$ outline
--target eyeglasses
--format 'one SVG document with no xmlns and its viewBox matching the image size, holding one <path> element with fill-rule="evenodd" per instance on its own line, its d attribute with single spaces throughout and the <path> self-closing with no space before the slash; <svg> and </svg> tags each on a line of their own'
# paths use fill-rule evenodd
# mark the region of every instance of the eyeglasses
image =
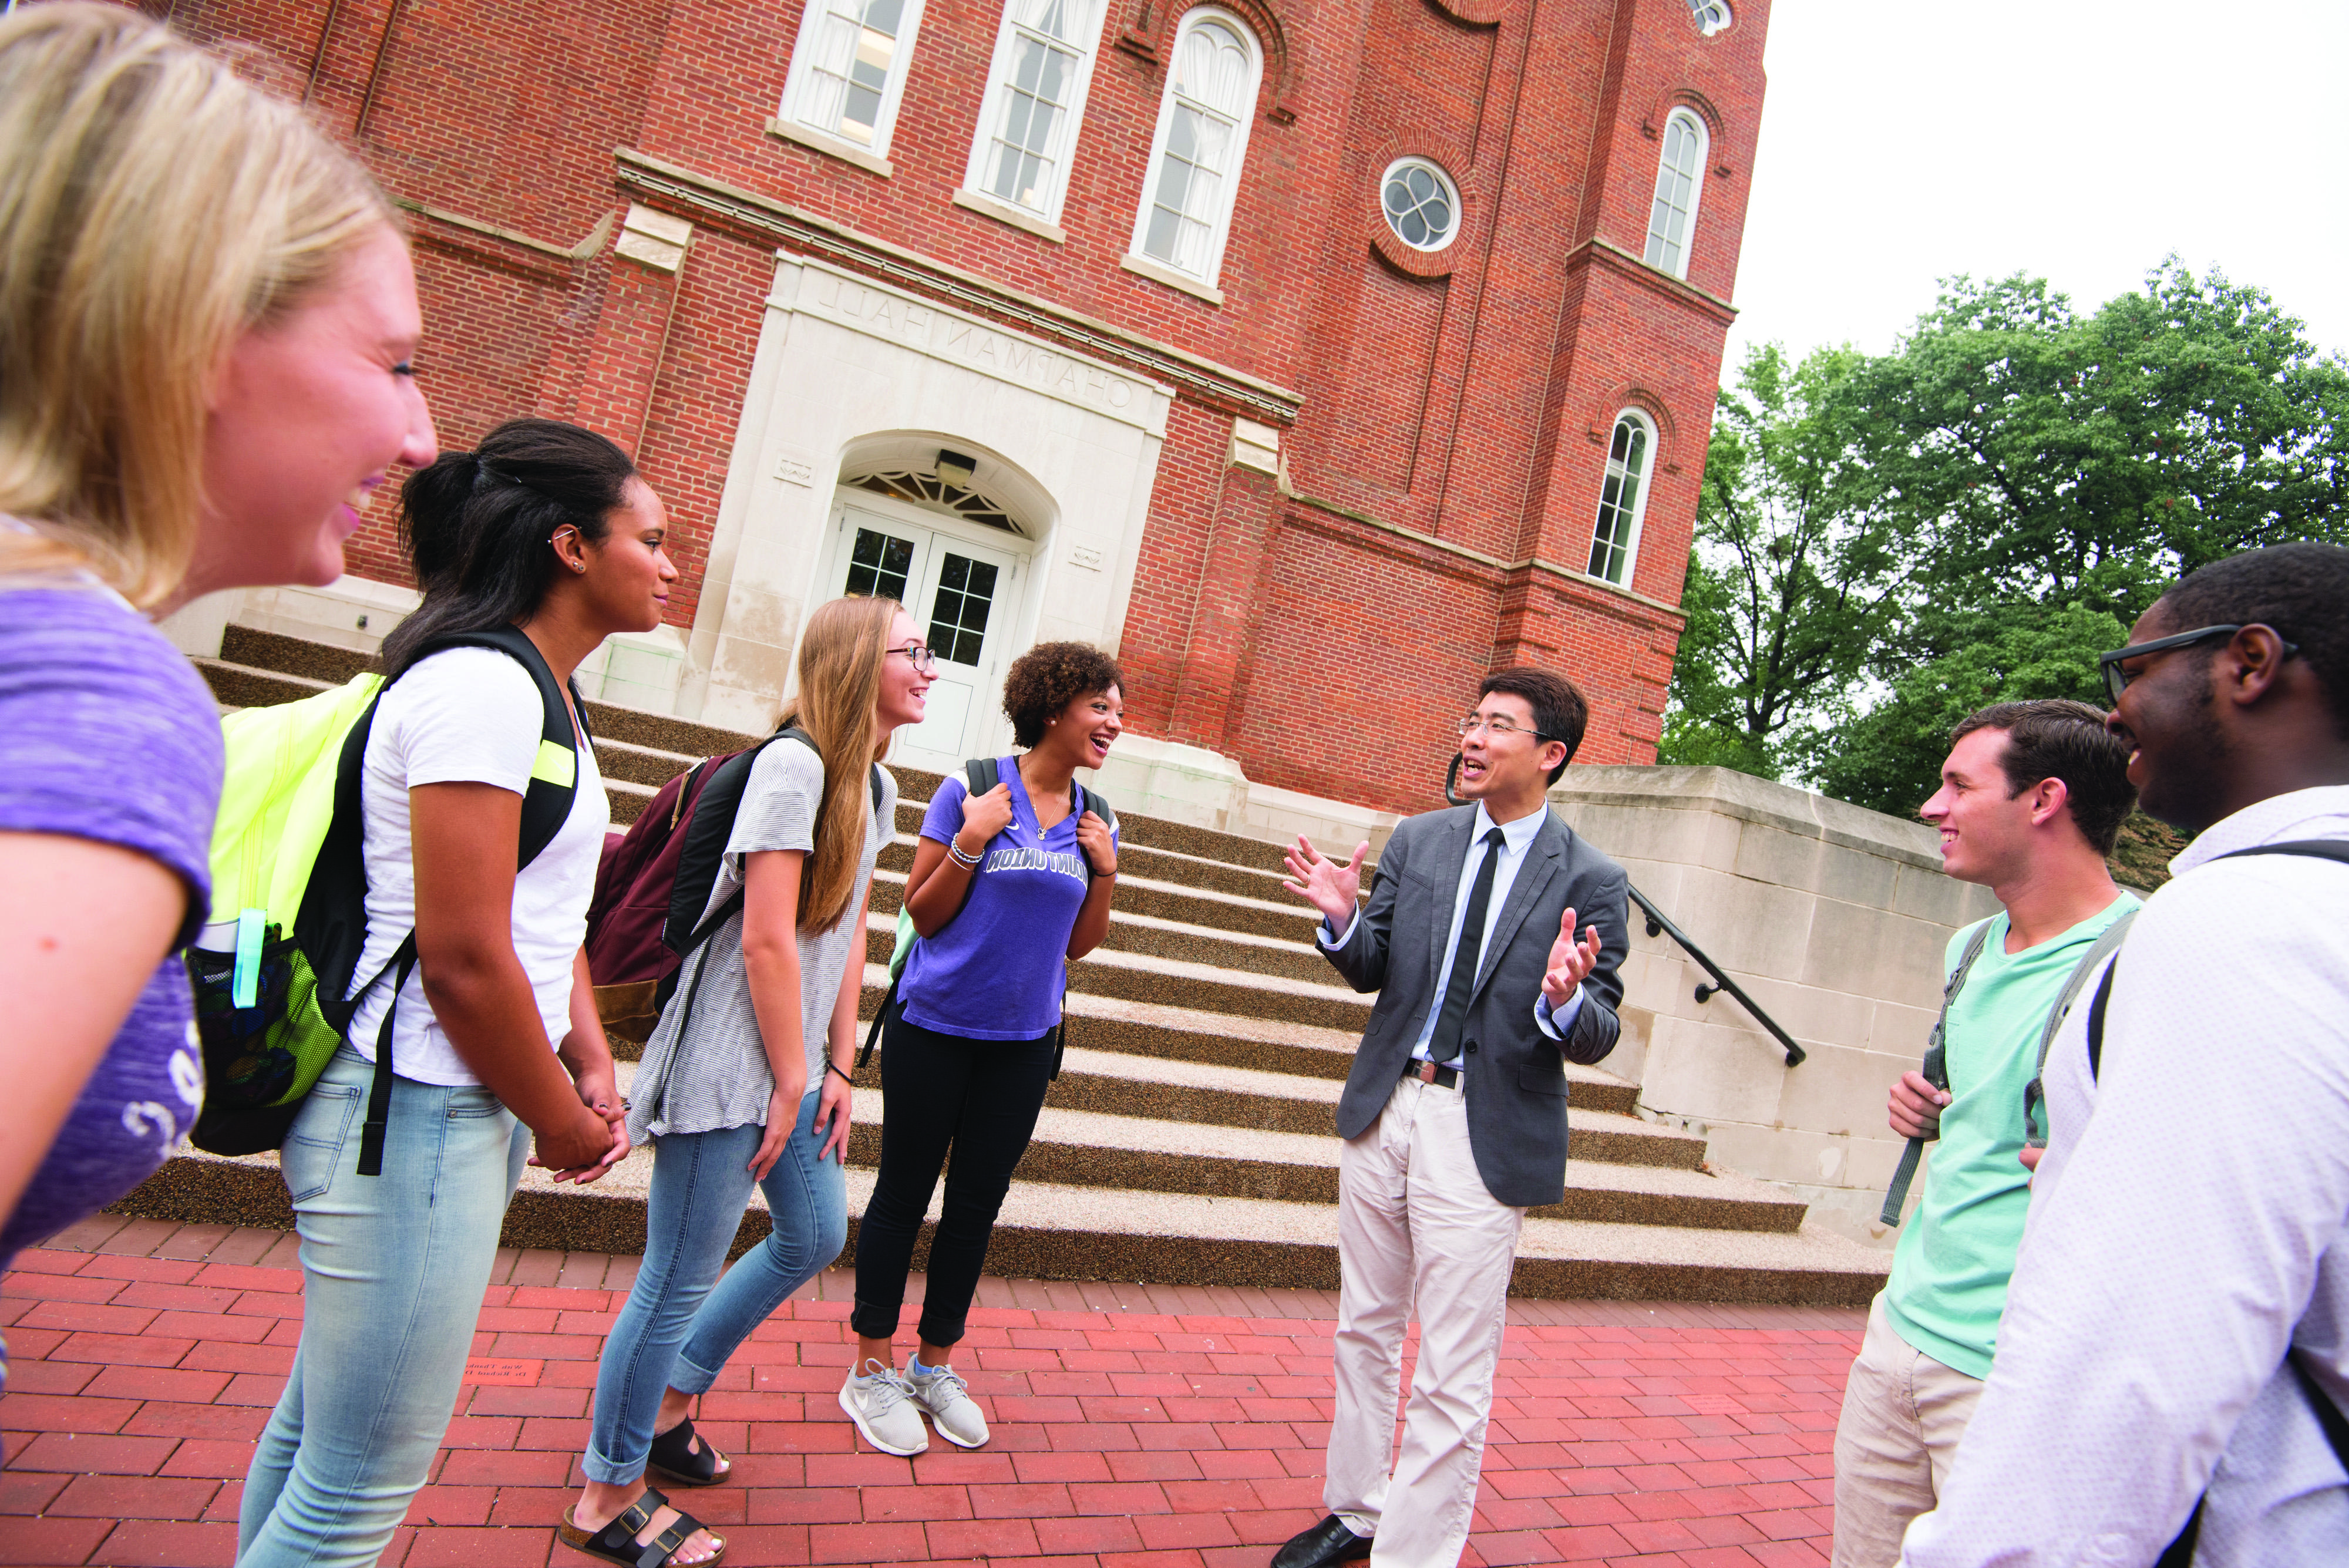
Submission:
<svg viewBox="0 0 2349 1568">
<path fill-rule="evenodd" d="M 2124 661 L 2200 643 L 2219 637 L 2230 637 L 2256 622 L 2209 626 L 2137 644 L 2099 655 L 2098 660 L 2111 699 L 2117 704 L 2122 693 L 2142 670 L 2133 674 L 2119 668 Z M 2298 645 L 2286 640 L 2282 641 L 2282 656 L 2287 658 L 2299 651 Z"/>
<path fill-rule="evenodd" d="M 1458 721 L 1456 728 L 1460 737 L 1464 740 L 1481 729 L 1491 738 L 1496 740 L 1520 733 L 1531 735 L 1537 741 L 1554 740 L 1557 737 L 1518 725 L 1506 717 L 1485 719 L 1471 715 Z"/>
<path fill-rule="evenodd" d="M 912 643 L 901 648 L 887 649 L 888 653 L 901 654 L 906 657 L 918 673 L 925 675 L 934 674 L 937 665 L 936 655 L 929 649 L 921 643 Z"/>
</svg>

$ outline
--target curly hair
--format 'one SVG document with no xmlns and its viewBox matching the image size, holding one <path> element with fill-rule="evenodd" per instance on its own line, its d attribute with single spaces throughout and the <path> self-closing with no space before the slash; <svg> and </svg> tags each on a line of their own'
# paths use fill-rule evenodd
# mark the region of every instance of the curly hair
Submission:
<svg viewBox="0 0 2349 1568">
<path fill-rule="evenodd" d="M 1112 656 L 1077 640 L 1039 643 L 1013 661 L 1006 680 L 1002 709 L 1013 725 L 1015 743 L 1022 749 L 1033 748 L 1042 740 L 1048 722 L 1079 699 L 1123 683 L 1122 669 Z"/>
</svg>

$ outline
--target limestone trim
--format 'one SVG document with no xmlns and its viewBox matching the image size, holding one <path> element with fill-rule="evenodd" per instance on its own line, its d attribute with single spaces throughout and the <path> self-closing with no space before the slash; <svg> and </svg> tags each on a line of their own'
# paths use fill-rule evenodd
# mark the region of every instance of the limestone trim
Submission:
<svg viewBox="0 0 2349 1568">
<path fill-rule="evenodd" d="M 636 195 L 651 198 L 740 236 L 785 244 L 925 292 L 1036 334 L 1124 364 L 1146 377 L 1170 383 L 1207 407 L 1285 426 L 1294 423 L 1305 395 L 1065 307 L 657 157 L 626 147 L 616 149 L 617 183 Z"/>
<path fill-rule="evenodd" d="M 575 266 L 600 253 L 610 239 L 623 210 L 616 207 L 606 212 L 579 243 L 566 248 L 517 231 L 403 197 L 393 197 L 393 204 L 403 211 L 460 231 L 467 235 L 497 240 L 540 256 Z"/>
<path fill-rule="evenodd" d="M 954 204 L 1036 235 L 1055 244 L 1066 244 L 1067 234 L 1064 228 L 1016 206 L 965 186 L 956 191 L 950 199 Z"/>
<path fill-rule="evenodd" d="M 1191 295 L 1220 307 L 1226 296 L 1219 288 L 1165 265 L 1148 256 L 1129 253 L 1121 258 L 1120 265 L 1124 269 L 1165 286 Z"/>
<path fill-rule="evenodd" d="M 1733 323 L 1739 312 L 1737 306 L 1667 272 L 1648 265 L 1641 256 L 1601 237 L 1592 237 L 1569 252 L 1565 260 L 1568 272 L 1595 263 L 1689 306 L 1725 327 Z"/>
<path fill-rule="evenodd" d="M 885 179 L 894 178 L 894 163 L 887 158 L 876 155 L 843 139 L 827 135 L 810 127 L 771 117 L 765 125 L 767 134 L 802 146 L 848 163 Z"/>
<path fill-rule="evenodd" d="M 1174 396 L 1171 388 L 1129 377 L 1118 367 L 1069 354 L 1002 331 L 981 317 L 951 309 L 821 261 L 793 256 L 801 274 L 788 301 L 780 285 L 771 305 L 812 317 L 1137 428 L 1162 439 L 1164 433 L 1164 407 Z"/>
<path fill-rule="evenodd" d="M 1283 495 L 1297 506 L 1343 519 L 1506 576 L 1537 571 L 1553 575 L 1575 587 L 1593 590 L 1668 615 L 1676 624 L 1685 620 L 1682 607 L 1536 556 L 1510 561 L 1324 500 L 1290 490 L 1283 480 Z M 1292 513 L 1294 520 L 1305 521 Z"/>
</svg>

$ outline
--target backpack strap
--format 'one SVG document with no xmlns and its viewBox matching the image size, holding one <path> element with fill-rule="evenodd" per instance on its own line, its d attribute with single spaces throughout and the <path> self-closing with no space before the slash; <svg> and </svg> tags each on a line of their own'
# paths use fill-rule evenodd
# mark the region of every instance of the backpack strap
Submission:
<svg viewBox="0 0 2349 1568">
<path fill-rule="evenodd" d="M 2118 950 L 2137 911 L 2130 909 L 2113 921 L 2098 937 L 2068 976 L 2044 1022 L 2038 1048 L 2036 1071 L 2023 1093 L 2026 1147 L 2044 1148 L 2047 1137 L 2038 1127 L 2036 1112 L 2044 1100 L 2043 1077 L 2049 1051 L 2084 986 L 2099 963 Z"/>
<path fill-rule="evenodd" d="M 1936 1089 L 1949 1089 L 1944 1041 L 1950 1010 L 1987 940 L 1992 921 L 1986 919 L 1974 928 L 1959 962 L 1946 981 L 1941 1009 L 1930 1032 L 1921 1067 L 1922 1075 Z M 1880 1219 L 1883 1223 L 1897 1227 L 1909 1189 L 1921 1159 L 1925 1138 L 1909 1137 L 1888 1190 Z"/>
<path fill-rule="evenodd" d="M 576 802 L 579 750 L 591 743 L 582 696 L 574 681 L 569 685 L 570 706 L 543 654 L 520 628 L 508 626 L 436 638 L 424 646 L 401 674 L 433 653 L 458 647 L 483 647 L 504 652 L 529 671 L 543 701 L 543 735 L 523 797 L 517 849 L 517 875 L 534 862 L 561 831 Z M 378 1047 L 356 1174 L 380 1175 L 394 1079 L 393 1040 L 398 998 L 417 962 L 416 934 L 412 929 L 385 966 L 351 997 L 334 1023 L 342 1031 L 366 993 L 388 972 L 395 976 L 378 1038 Z M 373 721 L 388 680 L 347 737 L 338 772 L 334 833 L 343 826 L 347 803 L 354 829 L 363 836 L 363 764 Z M 365 876 L 361 857 L 362 921 Z"/>
<path fill-rule="evenodd" d="M 2280 842 L 2252 846 L 2215 857 L 2213 860 L 2266 855 L 2290 855 L 2329 859 L 2349 864 L 2349 839 L 2314 839 Z M 2091 1008 L 2088 1027 L 2087 1048 L 2092 1081 L 2096 1078 L 2100 1065 L 2105 1012 L 2112 987 L 2116 962 L 2105 973 Z"/>
<path fill-rule="evenodd" d="M 725 763 L 712 777 L 695 806 L 695 822 L 687 827 L 689 836 L 704 819 L 715 824 L 717 817 L 702 818 L 705 799 L 710 810 L 723 815 L 727 834 L 702 836 L 698 842 L 689 840 L 679 861 L 677 882 L 688 886 L 687 857 L 700 858 L 713 882 L 716 869 L 708 862 L 721 857 L 751 771 L 760 753 L 776 741 L 792 741 L 807 747 L 823 765 L 823 753 L 811 734 L 794 722 Z M 682 942 L 669 941 L 681 958 L 688 956 L 745 906 L 748 887 L 739 885 L 723 902 L 693 923 Z M 872 764 L 867 785 L 876 822 L 883 804 L 885 783 L 880 765 Z M 680 1038 L 688 1025 L 706 961 L 697 968 L 677 1030 Z M 673 904 L 664 940 L 680 928 L 679 912 Z"/>
<path fill-rule="evenodd" d="M 2288 1346 L 2285 1359 L 2339 1462 L 2349 1471 L 2349 1420 L 2309 1371 L 2298 1349 Z M 2264 855 L 2294 855 L 2349 863 L 2349 842 L 2334 838 L 2281 842 L 2252 846 L 2215 857 L 2213 860 Z M 2118 960 L 2106 969 L 2092 1002 L 2087 1027 L 2087 1052 L 2092 1081 L 2098 1077 L 2106 1011 Z M 2194 1558 L 2207 1501 L 2206 1490 L 2178 1535 L 2157 1560 L 2155 1568 L 2189 1568 Z"/>
</svg>

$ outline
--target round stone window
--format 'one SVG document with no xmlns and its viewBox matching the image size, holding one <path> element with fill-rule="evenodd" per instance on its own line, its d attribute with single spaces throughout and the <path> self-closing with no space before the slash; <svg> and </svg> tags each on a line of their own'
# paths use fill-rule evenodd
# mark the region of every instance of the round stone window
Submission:
<svg viewBox="0 0 2349 1568">
<path fill-rule="evenodd" d="M 1396 161 L 1386 170 L 1381 184 L 1381 206 L 1387 223 L 1401 242 L 1417 250 L 1431 252 L 1445 249 L 1457 234 L 1461 202 L 1452 181 L 1437 165 L 1420 158 L 1405 158 Z"/>
</svg>

